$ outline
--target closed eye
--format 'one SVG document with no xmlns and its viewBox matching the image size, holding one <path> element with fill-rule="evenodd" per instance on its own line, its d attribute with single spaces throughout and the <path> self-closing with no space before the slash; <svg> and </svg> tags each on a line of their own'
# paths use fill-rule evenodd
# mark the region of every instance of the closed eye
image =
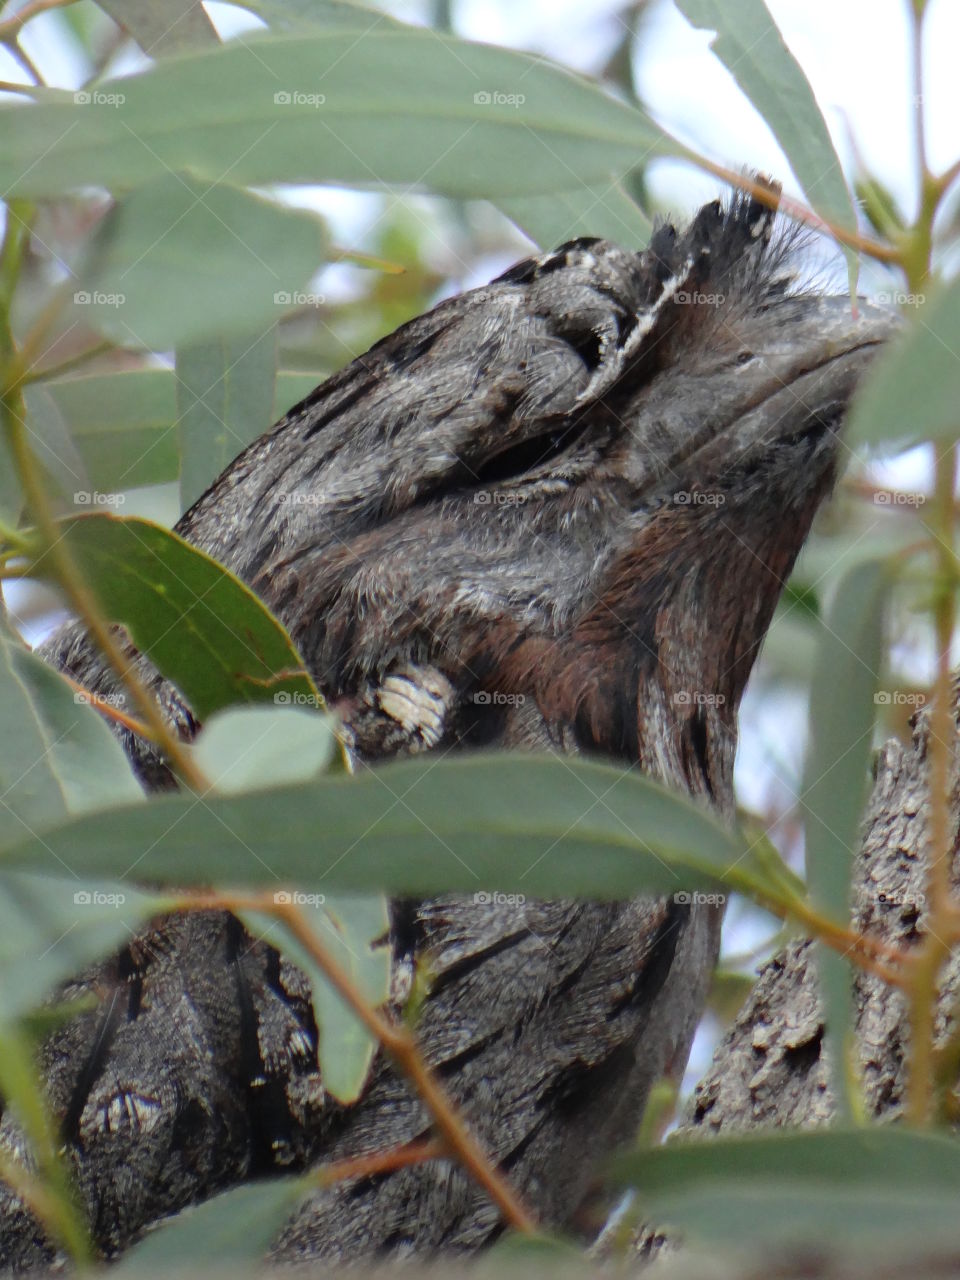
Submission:
<svg viewBox="0 0 960 1280">
<path fill-rule="evenodd" d="M 518 479 L 566 453 L 585 433 L 589 424 L 586 418 L 582 418 L 579 422 L 563 425 L 521 441 L 488 458 L 479 469 L 476 478 L 480 484 L 493 484 Z"/>
</svg>

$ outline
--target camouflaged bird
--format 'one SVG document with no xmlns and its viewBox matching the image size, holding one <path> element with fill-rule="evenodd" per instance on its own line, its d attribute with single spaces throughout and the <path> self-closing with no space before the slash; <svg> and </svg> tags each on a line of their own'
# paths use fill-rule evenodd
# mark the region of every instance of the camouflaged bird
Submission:
<svg viewBox="0 0 960 1280">
<path fill-rule="evenodd" d="M 773 236 L 774 214 L 741 194 L 727 207 L 708 203 L 682 232 L 663 224 L 641 254 L 602 240 L 578 238 L 410 321 L 319 387 L 228 466 L 176 528 L 243 578 L 285 623 L 323 694 L 336 709 L 358 768 L 417 752 L 518 746 L 615 758 L 731 816 L 738 703 L 779 596 L 838 464 L 838 430 L 858 379 L 895 324 L 886 312 L 798 288 L 790 269 L 790 236 Z M 423 1106 L 389 1061 L 378 1057 L 358 1104 L 342 1108 L 323 1094 L 308 985 L 297 969 L 223 913 L 165 919 L 65 993 L 94 992 L 96 1004 L 47 1038 L 41 1065 L 100 1249 L 113 1255 L 159 1218 L 246 1178 L 388 1148 L 431 1132 Z M 634 1133 L 652 1083 L 684 1066 L 718 949 L 718 909 L 680 901 L 485 903 L 449 896 L 391 905 L 395 1011 L 413 966 L 425 960 L 430 978 L 416 1030 L 424 1053 L 507 1178 L 545 1225 L 567 1225 L 589 1191 L 602 1156 Z M 277 1260 L 342 1259 L 483 1247 L 505 1229 L 495 1207 L 455 1162 L 438 1160 L 312 1193 L 275 1241 Z M 53 1256 L 22 1204 L 5 1191 L 0 1248 L 7 1265 L 32 1266 Z M 104 695 L 118 688 L 76 625 L 46 646 L 49 659 Z M 139 658 L 170 720 L 188 739 L 199 728 L 184 701 Z M 170 773 L 148 745 L 126 737 L 135 766 L 148 788 L 173 785 Z M 4 1116 L 0 1142 L 22 1148 L 13 1120 Z"/>
</svg>

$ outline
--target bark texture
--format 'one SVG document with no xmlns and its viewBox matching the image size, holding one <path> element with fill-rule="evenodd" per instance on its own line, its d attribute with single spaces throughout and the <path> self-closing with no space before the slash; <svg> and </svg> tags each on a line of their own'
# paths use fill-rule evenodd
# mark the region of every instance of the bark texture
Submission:
<svg viewBox="0 0 960 1280">
<path fill-rule="evenodd" d="M 777 1126 L 810 1126 L 829 1122 L 835 1108 L 823 1037 L 823 1025 L 812 943 L 798 940 L 763 968 L 757 985 L 715 1055 L 712 1066 L 694 1092 L 683 1119 L 688 1131 L 721 1132 Z M 912 744 L 888 741 L 876 757 L 873 789 L 864 822 L 861 849 L 854 868 L 853 915 L 855 925 L 898 946 L 909 947 L 918 941 L 926 925 L 925 898 L 927 823 L 926 757 L 929 731 L 926 712 L 916 717 Z M 901 1110 L 905 1079 L 906 1007 L 903 995 L 873 975 L 859 972 L 855 981 L 856 1037 L 864 1097 L 869 1113 L 876 1118 L 895 1118 Z M 954 1008 L 960 988 L 960 960 L 955 956 L 944 967 L 936 1029 L 940 1044 L 955 1027 Z M 954 759 L 952 802 L 953 828 L 960 831 L 960 780 Z"/>
</svg>

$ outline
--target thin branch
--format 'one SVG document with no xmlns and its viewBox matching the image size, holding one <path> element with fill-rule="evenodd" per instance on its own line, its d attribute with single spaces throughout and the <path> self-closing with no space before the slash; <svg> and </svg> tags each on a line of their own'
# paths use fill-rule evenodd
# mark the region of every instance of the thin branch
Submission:
<svg viewBox="0 0 960 1280">
<path fill-rule="evenodd" d="M 320 1186 L 325 1187 L 354 1178 L 368 1177 L 396 1171 L 403 1168 L 451 1156 L 449 1149 L 439 1139 L 424 1139 L 385 1151 L 341 1160 L 320 1166 L 313 1174 Z"/>
<path fill-rule="evenodd" d="M 687 151 L 687 157 L 693 163 L 718 177 L 723 181 L 746 192 L 771 209 L 779 209 L 793 219 L 819 232 L 828 234 L 842 244 L 879 261 L 902 265 L 902 251 L 900 247 L 866 237 L 829 221 L 801 203 L 785 196 L 778 196 L 764 184 L 756 181 L 743 173 L 729 169 L 695 153 Z"/>
<path fill-rule="evenodd" d="M 23 27 L 33 18 L 42 13 L 61 8 L 66 8 L 77 0 L 29 0 L 20 10 L 5 21 L 0 21 L 0 43 L 9 44 L 17 39 Z"/>
<path fill-rule="evenodd" d="M 105 340 L 95 344 L 83 351 L 62 361 L 58 364 L 32 370 L 24 374 L 23 385 L 30 385 L 34 383 L 52 380 L 72 371 L 100 355 L 114 350 L 114 344 Z"/>
</svg>

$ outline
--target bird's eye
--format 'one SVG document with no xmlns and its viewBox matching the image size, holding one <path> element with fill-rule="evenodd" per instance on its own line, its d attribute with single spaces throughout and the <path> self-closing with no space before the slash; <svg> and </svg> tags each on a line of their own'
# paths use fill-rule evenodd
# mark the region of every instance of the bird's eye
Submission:
<svg viewBox="0 0 960 1280">
<path fill-rule="evenodd" d="M 744 365 L 749 363 L 756 358 L 753 352 L 747 351 L 742 351 L 737 355 L 736 360 L 737 365 Z"/>
</svg>

